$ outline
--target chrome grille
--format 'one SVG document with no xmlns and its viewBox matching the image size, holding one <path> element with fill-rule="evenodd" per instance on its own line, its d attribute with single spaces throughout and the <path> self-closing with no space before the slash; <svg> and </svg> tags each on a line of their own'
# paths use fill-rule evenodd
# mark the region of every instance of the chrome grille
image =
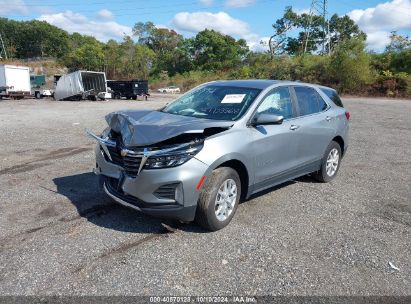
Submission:
<svg viewBox="0 0 411 304">
<path fill-rule="evenodd" d="M 132 177 L 136 177 L 137 176 L 141 161 L 141 157 L 131 156 L 125 155 L 127 156 L 121 156 L 120 149 L 116 146 L 107 146 L 108 149 L 110 153 L 112 160 L 111 162 L 122 167 L 127 175 Z M 109 159 L 106 160 L 110 161 Z"/>
</svg>

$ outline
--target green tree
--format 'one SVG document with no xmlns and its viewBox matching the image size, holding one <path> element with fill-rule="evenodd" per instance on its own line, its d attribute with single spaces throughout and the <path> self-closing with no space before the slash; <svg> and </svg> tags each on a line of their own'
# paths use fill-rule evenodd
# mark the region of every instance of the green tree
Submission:
<svg viewBox="0 0 411 304">
<path fill-rule="evenodd" d="M 329 24 L 330 28 L 331 44 L 331 48 L 337 46 L 339 42 L 348 39 L 355 37 L 359 37 L 364 40 L 366 39 L 366 34 L 360 30 L 358 26 L 349 16 L 345 15 L 340 17 L 335 13 L 330 19 Z"/>
<path fill-rule="evenodd" d="M 408 36 L 404 36 L 399 34 L 395 31 L 392 31 L 390 37 L 390 42 L 385 51 L 387 53 L 398 53 L 404 51 L 405 51 L 411 48 L 411 40 Z"/>
<path fill-rule="evenodd" d="M 61 29 L 51 25 L 44 21 L 33 20 L 31 21 L 19 21 L 9 20 L 5 18 L 0 18 L 0 31 L 2 35 L 7 52 L 10 57 L 21 58 L 46 57 L 60 57 L 65 55 L 70 51 L 68 43 L 69 37 L 68 33 Z"/>
<path fill-rule="evenodd" d="M 237 66 L 242 63 L 249 51 L 248 47 L 244 39 L 235 40 L 233 37 L 219 33 L 213 30 L 207 30 L 207 29 L 198 33 L 192 41 L 192 46 L 191 50 L 195 64 L 200 68 L 206 70 L 226 70 Z"/>
<path fill-rule="evenodd" d="M 150 48 L 145 45 L 137 44 L 130 44 L 126 49 L 126 42 L 123 42 L 122 46 L 125 50 L 126 55 L 123 59 L 122 68 L 122 77 L 126 79 L 148 79 L 148 77 L 155 61 L 156 55 Z"/>
<path fill-rule="evenodd" d="M 370 67 L 370 56 L 365 51 L 365 41 L 360 37 L 353 38 L 347 39 L 339 43 L 333 53 L 330 62 L 330 80 L 336 84 L 342 92 L 350 92 L 370 83 L 372 79 Z"/>
<path fill-rule="evenodd" d="M 72 71 L 82 69 L 86 70 L 99 71 L 104 71 L 104 59 L 105 59 L 103 46 L 102 43 L 93 42 L 91 43 L 87 43 L 75 49 L 69 54 L 65 57 L 64 61 L 68 68 Z"/>
<path fill-rule="evenodd" d="M 105 66 L 106 75 L 108 79 L 116 79 L 120 76 L 123 65 L 122 64 L 122 59 L 124 56 L 123 51 L 120 46 L 118 42 L 114 40 L 110 40 L 105 44 L 104 48 Z"/>
<path fill-rule="evenodd" d="M 156 28 L 152 22 L 137 22 L 133 28 L 133 35 L 138 38 L 138 43 L 146 45 L 156 54 L 157 59 L 154 65 L 153 72 L 157 74 L 164 70 L 168 71 L 169 75 L 173 75 L 187 71 L 191 66 L 189 55 L 186 47 L 185 40 L 182 35 L 177 34 L 174 30 L 163 28 Z"/>
<path fill-rule="evenodd" d="M 321 16 L 314 16 L 311 18 L 307 13 L 298 14 L 293 11 L 291 7 L 287 7 L 282 17 L 276 20 L 276 22 L 272 25 L 274 32 L 270 39 L 269 46 L 271 55 L 287 53 L 293 55 L 301 55 L 305 49 L 305 43 L 308 38 L 308 42 L 306 48 L 308 53 L 315 53 L 321 51 L 319 42 L 325 38 L 323 29 L 328 27 L 327 21 Z M 331 43 L 328 47 L 332 49 L 341 41 L 355 37 L 367 38 L 366 36 L 353 21 L 347 16 L 338 17 L 335 13 L 329 21 L 330 37 Z M 310 34 L 309 38 L 306 33 L 310 23 L 311 19 Z M 294 33 L 295 31 L 299 31 L 296 36 L 291 36 L 290 33 Z"/>
</svg>

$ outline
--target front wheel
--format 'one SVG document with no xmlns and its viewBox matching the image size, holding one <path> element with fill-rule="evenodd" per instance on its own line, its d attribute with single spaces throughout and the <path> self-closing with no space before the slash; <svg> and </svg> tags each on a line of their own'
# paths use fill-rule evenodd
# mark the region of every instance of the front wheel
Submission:
<svg viewBox="0 0 411 304">
<path fill-rule="evenodd" d="M 206 183 L 201 191 L 197 207 L 196 218 L 197 223 L 203 227 L 211 231 L 216 231 L 221 229 L 228 225 L 232 219 L 238 206 L 241 194 L 241 182 L 238 174 L 234 169 L 227 167 L 221 167 L 213 171 L 209 179 Z"/>
<path fill-rule="evenodd" d="M 321 182 L 329 182 L 334 179 L 337 174 L 340 167 L 341 159 L 342 154 L 340 145 L 336 141 L 332 141 L 327 148 L 322 160 L 321 169 L 313 174 L 314 178 Z"/>
</svg>

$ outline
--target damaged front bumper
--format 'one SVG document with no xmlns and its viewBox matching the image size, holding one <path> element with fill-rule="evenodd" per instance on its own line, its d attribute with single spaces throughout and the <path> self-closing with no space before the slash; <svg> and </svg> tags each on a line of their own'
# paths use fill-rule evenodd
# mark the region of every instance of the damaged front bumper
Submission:
<svg viewBox="0 0 411 304">
<path fill-rule="evenodd" d="M 208 166 L 194 157 L 185 163 L 176 167 L 157 169 L 144 169 L 140 162 L 138 173 L 130 177 L 130 172 L 120 165 L 115 163 L 115 159 L 111 157 L 112 142 L 108 139 L 104 139 L 89 132 L 87 133 L 98 141 L 95 151 L 96 157 L 96 167 L 94 171 L 99 177 L 104 190 L 112 199 L 121 204 L 154 216 L 171 218 L 186 221 L 190 221 L 194 220 L 199 192 L 197 188 L 199 182 L 206 173 Z M 140 158 L 149 158 L 149 154 L 143 155 Z"/>
</svg>

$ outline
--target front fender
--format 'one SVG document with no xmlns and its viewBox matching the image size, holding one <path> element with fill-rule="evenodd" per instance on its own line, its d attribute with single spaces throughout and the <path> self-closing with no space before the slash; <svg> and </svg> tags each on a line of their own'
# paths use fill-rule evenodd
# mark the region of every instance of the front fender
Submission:
<svg viewBox="0 0 411 304">
<path fill-rule="evenodd" d="M 205 140 L 203 149 L 194 157 L 208 166 L 205 176 L 209 177 L 212 171 L 226 162 L 234 160 L 241 162 L 247 170 L 248 176 L 248 186 L 253 185 L 255 176 L 254 175 L 254 161 L 252 147 L 250 144 L 252 140 L 252 134 L 246 130 L 235 130 L 231 129 L 228 131 L 212 137 Z"/>
</svg>

